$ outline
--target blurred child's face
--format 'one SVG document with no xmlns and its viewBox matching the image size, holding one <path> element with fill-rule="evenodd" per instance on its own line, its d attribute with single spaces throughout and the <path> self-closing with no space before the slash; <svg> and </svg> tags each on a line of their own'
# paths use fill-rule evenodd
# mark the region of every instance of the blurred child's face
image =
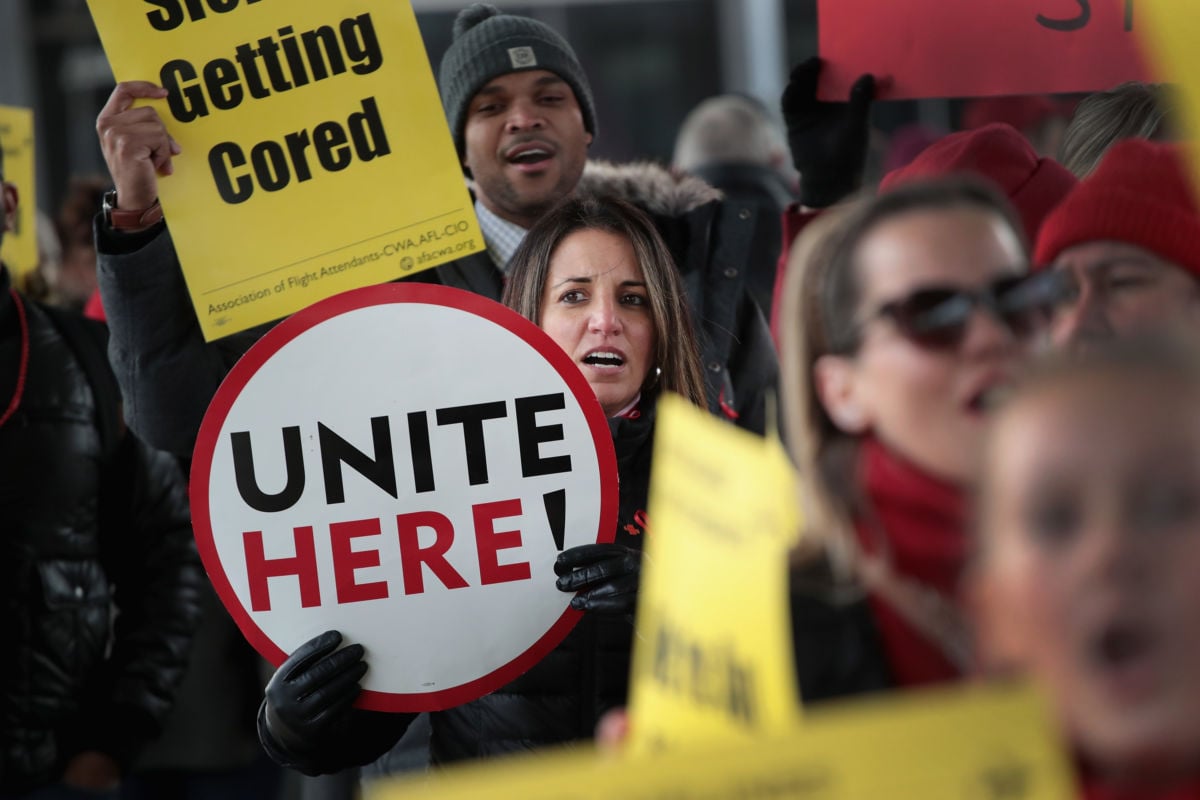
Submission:
<svg viewBox="0 0 1200 800">
<path fill-rule="evenodd" d="M 1106 773 L 1160 777 L 1200 765 L 1200 392 L 1168 377 L 1095 374 L 1071 379 L 1020 398 L 1000 416 L 986 463 L 981 510 L 982 554 L 975 580 L 980 650 L 986 666 L 1028 671 L 1051 691 L 1073 744 L 1089 764 Z"/>
</svg>

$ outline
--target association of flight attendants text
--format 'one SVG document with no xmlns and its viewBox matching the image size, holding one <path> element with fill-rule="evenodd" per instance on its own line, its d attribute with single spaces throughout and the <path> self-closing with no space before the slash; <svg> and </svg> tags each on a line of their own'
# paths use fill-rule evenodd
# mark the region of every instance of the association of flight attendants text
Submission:
<svg viewBox="0 0 1200 800">
<path fill-rule="evenodd" d="M 275 284 L 273 289 L 264 289 L 247 292 L 227 300 L 209 304 L 208 311 L 210 315 L 230 310 L 291 289 L 302 289 L 323 278 L 339 274 L 380 260 L 401 258 L 399 264 L 403 272 L 412 271 L 418 267 L 471 248 L 473 241 L 469 239 L 444 245 L 435 249 L 427 249 L 429 245 L 438 243 L 469 232 L 469 222 L 464 219 L 418 233 L 395 238 L 374 250 L 358 254 L 349 259 L 297 274 L 291 275 Z M 415 249 L 420 249 L 414 254 L 409 253 Z"/>
<path fill-rule="evenodd" d="M 201 65 L 180 57 L 164 63 L 159 72 L 159 83 L 168 91 L 167 106 L 174 119 L 185 124 L 251 102 L 269 100 L 272 96 L 348 74 L 364 76 L 377 71 L 385 58 L 369 12 L 301 32 L 285 25 L 270 35 L 235 45 Z M 349 168 L 355 161 L 366 162 L 392 153 L 376 97 L 367 96 L 342 109 L 342 115 L 250 145 L 231 140 L 219 142 L 209 150 L 207 161 L 219 196 L 228 204 L 244 203 L 259 191 L 274 192 L 314 179 L 322 172 L 337 172 Z M 264 0 L 144 0 L 156 8 L 145 15 L 155 31 L 174 31 L 183 25 L 200 23 L 212 14 L 225 14 Z"/>
</svg>

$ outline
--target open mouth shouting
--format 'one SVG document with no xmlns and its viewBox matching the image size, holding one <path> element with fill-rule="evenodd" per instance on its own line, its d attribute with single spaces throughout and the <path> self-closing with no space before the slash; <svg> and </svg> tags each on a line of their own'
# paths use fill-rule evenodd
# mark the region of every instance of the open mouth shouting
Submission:
<svg viewBox="0 0 1200 800">
<path fill-rule="evenodd" d="M 505 151 L 504 158 L 511 165 L 523 172 L 537 172 L 546 168 L 552 160 L 556 153 L 555 148 L 546 142 L 534 140 L 516 145 Z"/>
<path fill-rule="evenodd" d="M 581 363 L 598 373 L 603 374 L 620 372 L 626 363 L 626 357 L 623 351 L 612 347 L 604 347 L 591 350 L 582 357 Z"/>
<path fill-rule="evenodd" d="M 1120 702 L 1140 702 L 1161 683 L 1163 643 L 1152 625 L 1132 619 L 1123 618 L 1109 620 L 1091 630 L 1085 639 L 1084 654 L 1090 675 L 1101 682 L 1110 698 Z"/>
</svg>

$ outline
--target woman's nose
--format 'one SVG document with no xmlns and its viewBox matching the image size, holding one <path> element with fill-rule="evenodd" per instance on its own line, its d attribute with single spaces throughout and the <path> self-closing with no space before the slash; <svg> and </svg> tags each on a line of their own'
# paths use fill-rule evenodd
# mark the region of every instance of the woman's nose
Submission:
<svg viewBox="0 0 1200 800">
<path fill-rule="evenodd" d="M 590 329 L 597 333 L 612 334 L 620 332 L 622 326 L 616 303 L 602 299 L 593 306 L 589 322 Z"/>
</svg>

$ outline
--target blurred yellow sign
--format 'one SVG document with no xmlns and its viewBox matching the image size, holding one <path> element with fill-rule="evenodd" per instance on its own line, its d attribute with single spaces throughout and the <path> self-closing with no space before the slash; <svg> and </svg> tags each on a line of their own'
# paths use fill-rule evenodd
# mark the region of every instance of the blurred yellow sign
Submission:
<svg viewBox="0 0 1200 800">
<path fill-rule="evenodd" d="M 800 717 L 788 614 L 787 551 L 800 527 L 793 470 L 777 440 L 755 436 L 719 420 L 672 394 L 659 402 L 648 512 L 649 524 L 638 604 L 637 641 L 633 658 L 630 701 L 631 751 L 640 752 L 720 741 L 741 741 L 790 728 Z"/>
<path fill-rule="evenodd" d="M 728 800 L 878 800 L 882 798 L 919 798 L 923 800 L 1067 800 L 1076 796 L 1071 771 L 1039 694 L 1019 686 L 983 686 L 909 692 L 810 711 L 805 724 L 786 735 L 642 755 L 616 756 L 587 748 L 510 758 L 435 771 L 419 777 L 366 785 L 365 800 L 474 800 L 487 797 L 510 797 L 525 800 Z"/>
<path fill-rule="evenodd" d="M 173 175 L 160 180 L 161 200 L 205 338 L 210 340 L 278 318 L 340 291 L 408 275 L 484 248 L 411 5 L 397 0 L 325 0 L 317 4 L 263 0 L 157 0 L 147 4 L 122 0 L 89 0 L 90 9 L 117 79 L 157 82 L 169 91 L 167 99 L 151 102 L 182 149 Z"/>
<path fill-rule="evenodd" d="M 1142 41 L 1145 56 L 1158 80 L 1172 85 L 1176 90 L 1182 113 L 1172 117 L 1170 124 L 1177 128 L 1178 137 L 1187 143 L 1194 179 L 1194 186 L 1200 187 L 1200 117 L 1200 52 L 1195 45 L 1200 39 L 1200 9 L 1190 0 L 1138 0 L 1136 12 L 1147 24 L 1138 26 L 1144 31 Z"/>
<path fill-rule="evenodd" d="M 0 261 L 7 265 L 14 278 L 18 278 L 34 270 L 39 262 L 36 237 L 36 192 L 33 112 L 29 109 L 9 106 L 0 106 L 0 145 L 3 149 L 3 179 L 15 186 L 20 197 L 13 228 L 3 234 L 3 241 L 0 247 Z"/>
</svg>

